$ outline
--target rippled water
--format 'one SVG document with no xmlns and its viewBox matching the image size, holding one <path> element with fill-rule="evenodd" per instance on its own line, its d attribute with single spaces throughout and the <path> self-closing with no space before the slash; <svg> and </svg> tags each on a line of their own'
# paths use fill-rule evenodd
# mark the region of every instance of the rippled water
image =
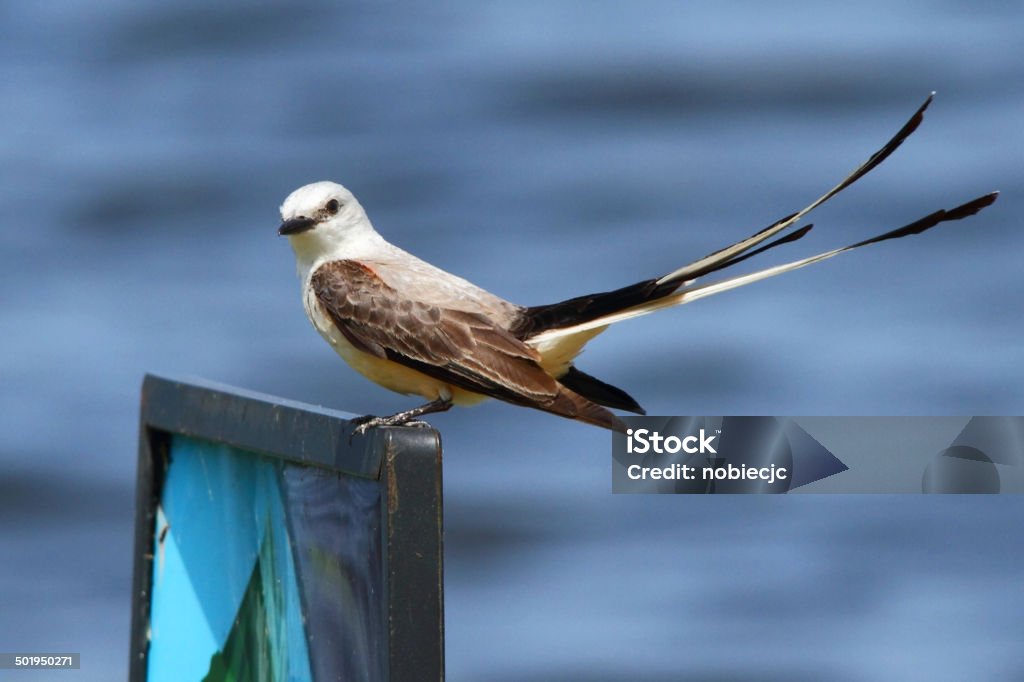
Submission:
<svg viewBox="0 0 1024 682">
<path fill-rule="evenodd" d="M 814 4 L 549 2 L 410 4 L 185 2 L 153 6 L 123 3 L 7 3 L 0 11 L 0 122 L 2 126 L 0 368 L 0 650 L 81 650 L 83 669 L 61 679 L 106 680 L 123 677 L 126 665 L 137 394 L 143 372 L 194 375 L 347 410 L 385 413 L 412 403 L 367 385 L 337 360 L 304 320 L 288 245 L 275 236 L 276 207 L 291 188 L 319 178 L 343 181 L 358 194 L 381 232 L 398 244 L 518 302 L 534 304 L 612 287 L 669 270 L 789 213 L 835 182 L 889 136 L 933 88 L 940 92 L 921 130 L 888 163 L 813 217 L 818 229 L 788 251 L 796 257 L 844 244 L 997 188 L 1002 200 L 972 222 L 881 247 L 612 330 L 589 349 L 580 366 L 628 390 L 653 414 L 1022 414 L 1020 222 L 1024 13 L 1000 3 Z M 689 499 L 611 497 L 606 434 L 519 408 L 491 404 L 435 418 L 446 442 L 448 668 L 450 680 L 1019 679 L 1023 676 L 1020 504 L 1016 499 L 919 498 Z"/>
</svg>

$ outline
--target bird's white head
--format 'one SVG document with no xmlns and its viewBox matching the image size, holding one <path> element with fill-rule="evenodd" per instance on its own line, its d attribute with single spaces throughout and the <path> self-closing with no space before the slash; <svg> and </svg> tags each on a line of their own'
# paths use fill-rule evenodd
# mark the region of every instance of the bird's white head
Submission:
<svg viewBox="0 0 1024 682">
<path fill-rule="evenodd" d="M 280 207 L 282 223 L 278 231 L 280 235 L 287 236 L 300 264 L 311 264 L 325 258 L 357 257 L 362 249 L 380 241 L 360 204 L 349 190 L 337 183 L 322 181 L 303 186 L 291 193 Z"/>
</svg>

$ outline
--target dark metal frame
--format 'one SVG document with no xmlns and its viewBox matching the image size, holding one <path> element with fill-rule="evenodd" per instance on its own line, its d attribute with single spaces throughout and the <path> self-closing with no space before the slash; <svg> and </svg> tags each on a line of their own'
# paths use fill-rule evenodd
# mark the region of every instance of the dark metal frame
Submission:
<svg viewBox="0 0 1024 682">
<path fill-rule="evenodd" d="M 179 381 L 146 375 L 142 389 L 136 509 L 130 666 L 130 681 L 141 682 L 146 679 L 155 515 L 168 459 L 170 435 L 182 434 L 301 464 L 379 481 L 382 486 L 382 537 L 386 619 L 388 627 L 388 681 L 444 679 L 443 608 L 442 489 L 440 436 L 435 429 L 406 427 L 378 428 L 352 438 L 351 415 L 200 380 Z"/>
</svg>

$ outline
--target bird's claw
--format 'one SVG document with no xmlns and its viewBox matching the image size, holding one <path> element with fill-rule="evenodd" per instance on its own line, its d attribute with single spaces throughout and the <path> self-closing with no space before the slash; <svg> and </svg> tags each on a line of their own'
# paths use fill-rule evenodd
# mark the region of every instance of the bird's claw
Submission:
<svg viewBox="0 0 1024 682">
<path fill-rule="evenodd" d="M 358 435 L 362 436 L 369 430 L 380 425 L 384 419 L 373 415 L 366 415 L 350 420 L 355 427 L 349 439 L 350 444 L 354 436 Z"/>
</svg>

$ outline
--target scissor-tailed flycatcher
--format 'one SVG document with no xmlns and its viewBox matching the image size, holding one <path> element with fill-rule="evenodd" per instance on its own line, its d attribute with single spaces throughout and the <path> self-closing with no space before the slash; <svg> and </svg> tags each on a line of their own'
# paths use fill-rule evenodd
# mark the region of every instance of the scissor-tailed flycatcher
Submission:
<svg viewBox="0 0 1024 682">
<path fill-rule="evenodd" d="M 279 234 L 288 236 L 296 255 L 305 309 L 314 326 L 344 360 L 369 379 L 394 391 L 426 397 L 428 404 L 386 417 L 365 417 L 359 431 L 375 426 L 404 424 L 420 416 L 478 402 L 491 397 L 611 429 L 624 430 L 623 423 L 607 407 L 645 414 L 630 395 L 575 368 L 572 363 L 585 344 L 613 323 L 685 303 L 809 265 L 866 245 L 920 233 L 944 222 L 968 217 L 996 201 L 995 191 L 949 210 L 939 210 L 908 225 L 847 246 L 745 275 L 706 284 L 693 284 L 698 279 L 807 234 L 811 224 L 769 241 L 882 162 L 918 127 L 931 100 L 931 95 L 900 131 L 883 147 L 837 185 L 807 207 L 776 222 L 752 236 L 665 275 L 608 292 L 587 295 L 552 304 L 528 307 L 513 304 L 388 243 L 374 230 L 361 205 L 346 188 L 331 182 L 312 183 L 293 192 L 282 204 Z"/>
</svg>

